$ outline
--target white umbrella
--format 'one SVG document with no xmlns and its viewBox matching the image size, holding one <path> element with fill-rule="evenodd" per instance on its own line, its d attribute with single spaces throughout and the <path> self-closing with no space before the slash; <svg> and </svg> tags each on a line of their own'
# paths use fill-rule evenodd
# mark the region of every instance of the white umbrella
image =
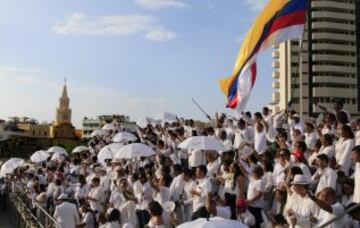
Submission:
<svg viewBox="0 0 360 228">
<path fill-rule="evenodd" d="M 47 160 L 50 156 L 50 153 L 46 151 L 42 150 L 38 150 L 40 151 L 36 151 L 32 156 L 31 154 L 30 160 L 35 163 L 40 163 Z"/>
<path fill-rule="evenodd" d="M 219 217 L 214 217 L 209 219 L 203 218 L 197 219 L 197 220 L 181 224 L 182 225 L 177 226 L 177 228 L 245 228 L 249 227 L 245 225 L 240 222 L 233 220 L 224 219 Z"/>
<path fill-rule="evenodd" d="M 54 146 L 50 148 L 46 151 L 52 154 L 55 153 L 59 153 L 67 155 L 67 151 L 63 148 L 59 146 Z"/>
<path fill-rule="evenodd" d="M 52 154 L 51 160 L 53 160 L 64 161 L 66 156 L 68 155 L 60 152 L 56 152 Z"/>
<path fill-rule="evenodd" d="M 102 128 L 102 130 L 111 131 L 116 131 L 118 128 L 114 125 L 116 124 L 110 123 L 109 124 L 105 124 Z"/>
<path fill-rule="evenodd" d="M 90 149 L 86 146 L 79 146 L 75 147 L 72 151 L 72 153 L 80 153 L 86 151 L 88 151 Z"/>
<path fill-rule="evenodd" d="M 0 170 L 0 173 L 3 175 L 11 173 L 17 168 L 25 164 L 24 160 L 19 158 L 11 158 L 3 164 Z"/>
<path fill-rule="evenodd" d="M 196 136 L 187 139 L 178 145 L 179 148 L 186 149 L 190 149 L 207 150 L 224 151 L 228 150 L 226 148 L 220 140 L 216 138 L 205 136 Z"/>
<path fill-rule="evenodd" d="M 101 129 L 97 129 L 93 131 L 90 135 L 92 137 L 100 136 L 104 136 L 108 134 L 107 133 L 105 130 Z"/>
<path fill-rule="evenodd" d="M 132 141 L 136 141 L 138 139 L 134 134 L 127 132 L 119 132 L 121 133 L 117 133 L 113 138 L 112 141 L 116 143 L 120 143 Z"/>
<path fill-rule="evenodd" d="M 113 143 L 105 146 L 99 151 L 98 156 L 98 160 L 100 163 L 104 163 L 106 159 L 107 160 L 111 160 L 114 159 L 114 158 L 117 153 L 124 145 L 121 143 Z"/>
<path fill-rule="evenodd" d="M 115 159 L 130 159 L 140 157 L 149 157 L 156 154 L 151 147 L 148 146 L 144 144 L 138 143 L 133 143 L 135 144 L 130 144 L 125 146 L 118 151 L 115 157 Z"/>
</svg>

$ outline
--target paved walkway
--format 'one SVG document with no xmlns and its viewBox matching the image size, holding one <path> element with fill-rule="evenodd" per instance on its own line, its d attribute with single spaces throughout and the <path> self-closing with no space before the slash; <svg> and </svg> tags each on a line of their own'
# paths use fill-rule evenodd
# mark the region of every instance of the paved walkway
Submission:
<svg viewBox="0 0 360 228">
<path fill-rule="evenodd" d="M 12 218 L 8 211 L 0 211 L 0 228 L 16 228 L 14 224 L 13 225 L 11 218 L 12 220 Z"/>
</svg>

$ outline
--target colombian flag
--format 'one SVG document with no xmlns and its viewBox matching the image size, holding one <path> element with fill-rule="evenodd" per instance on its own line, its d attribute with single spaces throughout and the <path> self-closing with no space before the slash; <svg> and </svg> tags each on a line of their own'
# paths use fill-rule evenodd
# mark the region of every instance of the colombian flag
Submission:
<svg viewBox="0 0 360 228">
<path fill-rule="evenodd" d="M 227 98 L 227 107 L 229 108 L 243 110 L 245 107 L 256 79 L 256 60 L 257 54 L 273 45 L 289 40 L 299 38 L 302 36 L 306 20 L 306 15 L 308 4 L 308 0 L 271 0 L 257 18 L 245 38 L 240 49 L 235 65 L 233 73 L 230 77 L 219 81 L 221 89 Z"/>
</svg>

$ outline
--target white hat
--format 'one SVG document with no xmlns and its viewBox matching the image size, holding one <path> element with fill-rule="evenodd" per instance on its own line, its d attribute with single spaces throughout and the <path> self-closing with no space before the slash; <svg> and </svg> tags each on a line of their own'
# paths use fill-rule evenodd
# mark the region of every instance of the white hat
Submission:
<svg viewBox="0 0 360 228">
<path fill-rule="evenodd" d="M 60 194 L 60 196 L 56 199 L 61 200 L 67 200 L 68 198 L 67 194 Z"/>
<path fill-rule="evenodd" d="M 309 181 L 307 177 L 304 175 L 295 175 L 294 179 L 291 184 L 294 185 L 309 185 Z"/>
</svg>

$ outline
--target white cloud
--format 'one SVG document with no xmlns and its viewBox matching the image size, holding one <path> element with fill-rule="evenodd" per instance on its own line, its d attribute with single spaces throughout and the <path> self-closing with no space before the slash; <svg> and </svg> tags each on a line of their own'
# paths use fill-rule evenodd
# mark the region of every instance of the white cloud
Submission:
<svg viewBox="0 0 360 228">
<path fill-rule="evenodd" d="M 177 36 L 176 33 L 169 31 L 163 30 L 159 29 L 161 30 L 155 30 L 150 32 L 145 35 L 145 38 L 151 40 L 162 42 L 163 41 L 167 41 L 173 39 Z"/>
<path fill-rule="evenodd" d="M 259 11 L 263 9 L 265 7 L 269 0 L 245 0 L 245 4 L 249 5 L 251 8 L 251 10 L 255 11 Z"/>
<path fill-rule="evenodd" d="M 77 13 L 72 15 L 65 20 L 57 23 L 52 29 L 55 33 L 69 35 L 67 34 L 104 36 L 120 36 L 118 37 L 129 35 L 142 34 L 144 38 L 159 42 L 171 40 L 176 37 L 176 33 L 172 31 L 167 30 L 159 25 L 154 17 L 143 15 L 134 14 L 122 15 L 107 16 L 95 17 L 93 18 L 86 15 Z"/>
<path fill-rule="evenodd" d="M 186 5 L 183 1 L 179 0 L 135 0 L 135 3 L 139 5 L 144 8 L 153 10 L 157 10 L 167 8 L 182 8 L 186 6 Z"/>
</svg>

